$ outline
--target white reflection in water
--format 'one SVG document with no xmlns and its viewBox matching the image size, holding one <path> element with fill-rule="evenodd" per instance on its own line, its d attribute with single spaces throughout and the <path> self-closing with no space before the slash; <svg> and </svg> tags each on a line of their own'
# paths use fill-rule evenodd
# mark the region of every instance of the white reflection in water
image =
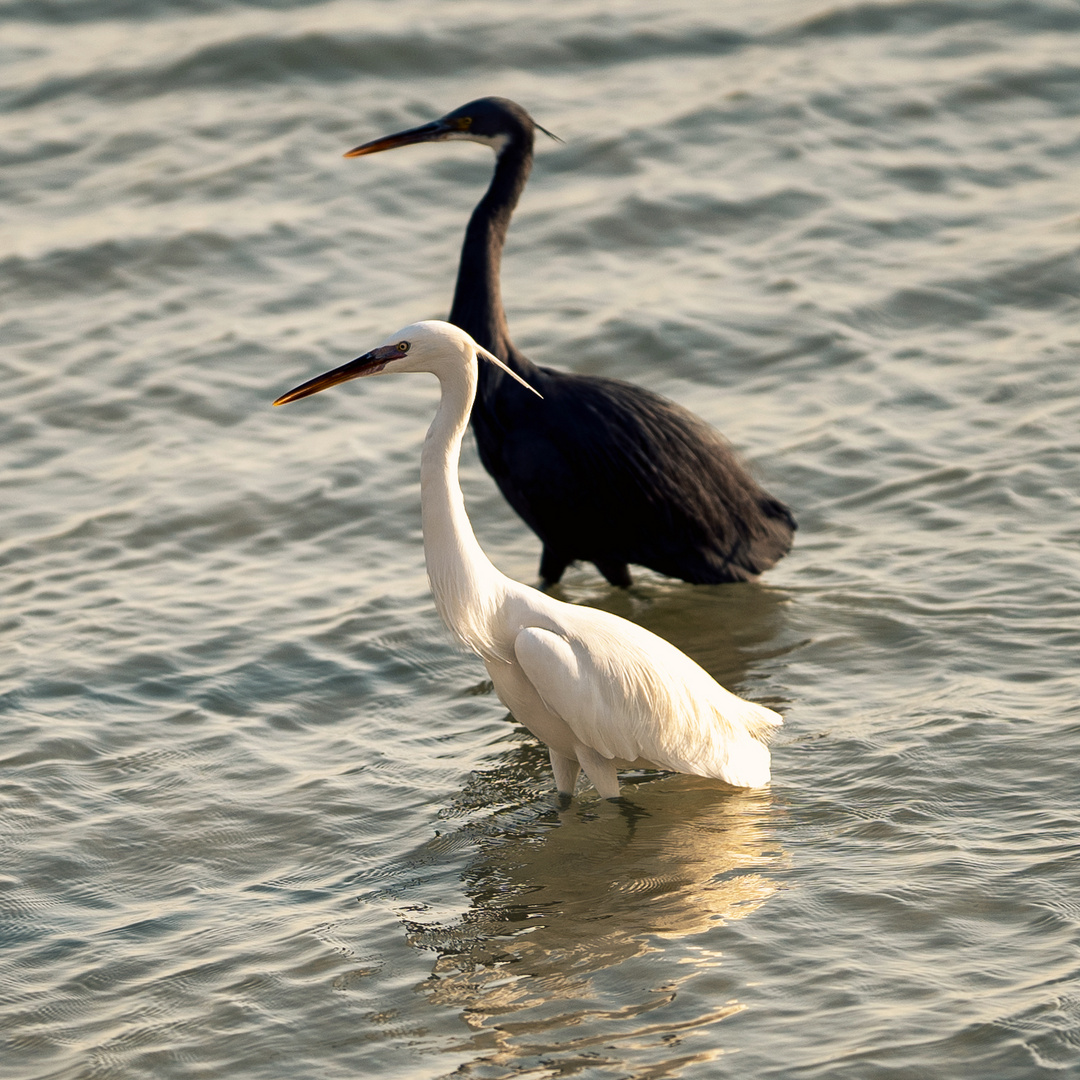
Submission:
<svg viewBox="0 0 1080 1080">
<path fill-rule="evenodd" d="M 457 1006 L 474 1034 L 466 1044 L 446 1048 L 477 1051 L 476 1067 L 515 1072 L 531 1058 L 558 1055 L 560 1074 L 576 1071 L 575 1056 L 587 1052 L 592 1066 L 613 1042 L 661 1051 L 667 1072 L 721 1053 L 722 1038 L 710 1034 L 707 1049 L 672 1054 L 672 1045 L 689 1032 L 706 1028 L 743 1009 L 734 995 L 720 1001 L 680 1000 L 680 987 L 703 967 L 719 964 L 718 928 L 753 914 L 779 887 L 770 875 L 784 859 L 765 822 L 773 804 L 769 792 L 730 792 L 714 781 L 682 776 L 667 776 L 628 786 L 622 805 L 585 799 L 561 814 L 552 813 L 525 826 L 485 827 L 478 839 L 479 853 L 463 875 L 471 907 L 457 918 L 427 923 L 411 912 L 405 921 L 411 945 L 438 953 L 431 979 L 423 987 L 432 1004 Z M 668 944 L 679 939 L 681 964 L 658 960 Z M 473 785 L 493 792 L 501 778 L 489 773 L 477 777 Z"/>
</svg>

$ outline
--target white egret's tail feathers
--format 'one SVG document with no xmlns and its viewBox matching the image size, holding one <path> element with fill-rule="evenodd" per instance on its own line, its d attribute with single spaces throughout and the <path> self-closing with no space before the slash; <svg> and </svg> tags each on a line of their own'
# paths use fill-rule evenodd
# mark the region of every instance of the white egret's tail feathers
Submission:
<svg viewBox="0 0 1080 1080">
<path fill-rule="evenodd" d="M 734 786 L 748 788 L 764 787 L 769 783 L 771 758 L 767 743 L 776 730 L 783 722 L 782 717 L 767 707 L 744 699 L 735 698 L 726 704 L 725 715 L 717 720 L 727 731 L 726 737 L 716 744 L 712 766 L 706 773 Z M 735 702 L 738 706 L 737 711 L 730 708 Z"/>
<path fill-rule="evenodd" d="M 747 737 L 728 747 L 727 760 L 714 775 L 728 784 L 742 788 L 760 788 L 768 785 L 770 780 L 770 753 L 765 745 L 754 738 Z"/>
<path fill-rule="evenodd" d="M 671 749 L 666 755 L 658 754 L 655 759 L 657 765 L 688 774 L 713 777 L 735 787 L 756 788 L 767 786 L 770 780 L 771 755 L 767 743 L 769 736 L 782 722 L 781 718 L 770 710 L 756 704 L 735 699 L 744 708 L 734 712 L 729 706 L 723 715 L 717 712 L 713 723 L 706 722 L 695 725 L 698 734 L 694 741 Z"/>
<path fill-rule="evenodd" d="M 741 718 L 751 736 L 766 743 L 775 734 L 775 730 L 783 725 L 783 719 L 778 713 L 757 703 L 743 700 L 745 711 Z"/>
</svg>

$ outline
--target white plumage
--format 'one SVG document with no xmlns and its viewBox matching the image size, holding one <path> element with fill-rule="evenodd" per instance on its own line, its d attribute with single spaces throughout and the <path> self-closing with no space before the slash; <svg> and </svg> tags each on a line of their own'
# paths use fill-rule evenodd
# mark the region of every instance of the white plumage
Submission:
<svg viewBox="0 0 1080 1080">
<path fill-rule="evenodd" d="M 581 768 L 603 798 L 618 796 L 618 768 L 649 767 L 717 778 L 735 787 L 760 787 L 770 780 L 770 754 L 764 740 L 783 721 L 774 711 L 731 694 L 679 649 L 636 624 L 600 610 L 567 604 L 505 576 L 492 565 L 478 544 L 467 516 L 457 476 L 460 449 L 476 390 L 478 355 L 509 370 L 463 331 L 448 323 L 433 321 L 409 325 L 372 352 L 284 394 L 275 404 L 282 404 L 354 378 L 386 372 L 431 372 L 441 381 L 441 400 L 423 446 L 421 465 L 423 536 L 428 573 L 438 612 L 458 639 L 483 659 L 500 700 L 548 748 L 559 793 L 570 796 Z"/>
</svg>

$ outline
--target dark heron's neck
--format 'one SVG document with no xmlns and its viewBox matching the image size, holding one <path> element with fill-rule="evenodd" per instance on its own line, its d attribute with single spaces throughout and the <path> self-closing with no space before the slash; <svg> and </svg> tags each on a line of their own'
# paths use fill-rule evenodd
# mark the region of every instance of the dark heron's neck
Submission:
<svg viewBox="0 0 1080 1080">
<path fill-rule="evenodd" d="M 498 157 L 493 178 L 488 190 L 473 212 L 465 233 L 454 298 L 449 320 L 470 334 L 476 341 L 516 369 L 522 364 L 513 347 L 501 298 L 500 273 L 502 252 L 511 218 L 531 171 L 533 152 L 531 131 L 512 139 Z M 492 364 L 481 364 L 481 386 L 492 379 L 499 380 L 504 376 Z"/>
</svg>

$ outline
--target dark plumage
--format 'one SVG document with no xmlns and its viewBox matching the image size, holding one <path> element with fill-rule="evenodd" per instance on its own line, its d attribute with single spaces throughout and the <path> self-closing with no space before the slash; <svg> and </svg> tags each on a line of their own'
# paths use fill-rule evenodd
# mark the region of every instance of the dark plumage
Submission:
<svg viewBox="0 0 1080 1080">
<path fill-rule="evenodd" d="M 651 391 L 617 380 L 578 375 L 533 364 L 517 350 L 510 338 L 499 287 L 501 255 L 510 221 L 531 169 L 535 124 L 523 108 L 507 99 L 483 97 L 431 123 L 359 146 L 346 156 L 359 156 L 413 143 L 462 139 L 492 145 L 497 158 L 493 180 L 467 225 L 450 319 L 519 374 L 544 395 L 544 404 L 493 365 L 481 365 L 479 389 L 471 418 L 482 462 L 512 507 L 543 541 L 540 573 L 545 585 L 557 583 L 570 562 L 588 560 L 614 585 L 630 585 L 630 563 L 696 584 L 750 580 L 776 563 L 790 548 L 796 524 L 787 507 L 761 489 L 723 437 L 691 412 Z"/>
</svg>

